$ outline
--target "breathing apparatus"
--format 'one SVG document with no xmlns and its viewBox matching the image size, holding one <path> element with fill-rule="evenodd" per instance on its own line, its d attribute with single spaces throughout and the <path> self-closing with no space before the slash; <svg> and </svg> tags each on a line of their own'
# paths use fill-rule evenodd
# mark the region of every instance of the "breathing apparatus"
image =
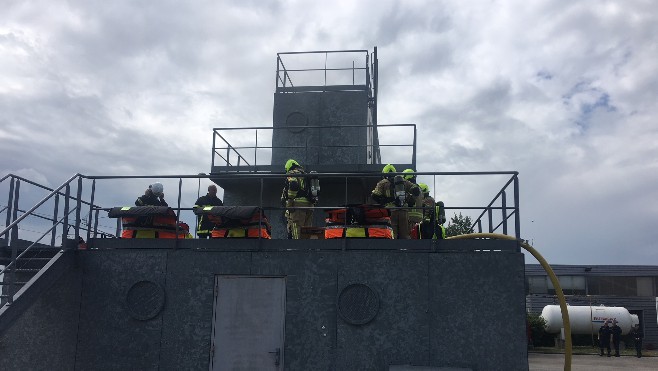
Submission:
<svg viewBox="0 0 658 371">
<path fill-rule="evenodd" d="M 396 206 L 400 207 L 404 204 L 406 197 L 405 185 L 405 181 L 402 175 L 396 175 L 394 178 L 394 185 L 395 199 Z"/>
<path fill-rule="evenodd" d="M 310 187 L 310 191 L 313 198 L 317 199 L 319 195 L 320 189 L 320 184 L 318 176 L 316 171 L 310 171 L 309 173 Z"/>
</svg>

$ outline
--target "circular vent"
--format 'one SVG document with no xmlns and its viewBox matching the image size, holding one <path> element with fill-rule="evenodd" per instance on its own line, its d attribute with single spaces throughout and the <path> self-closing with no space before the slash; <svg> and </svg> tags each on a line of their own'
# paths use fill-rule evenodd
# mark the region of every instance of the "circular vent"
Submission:
<svg viewBox="0 0 658 371">
<path fill-rule="evenodd" d="M 165 293 L 161 286 L 154 282 L 145 280 L 136 282 L 128 291 L 126 299 L 127 307 L 130 314 L 134 319 L 145 321 L 153 318 L 158 315 L 164 306 L 165 298 Z"/>
<path fill-rule="evenodd" d="M 342 290 L 338 298 L 338 311 L 342 318 L 347 322 L 354 325 L 362 325 L 367 323 L 375 318 L 379 310 L 379 299 L 375 291 L 366 285 L 362 284 L 351 284 Z"/>
<path fill-rule="evenodd" d="M 308 125 L 308 121 L 306 117 L 303 113 L 299 112 L 294 112 L 289 114 L 286 120 L 286 126 L 290 128 L 288 130 L 294 133 L 299 133 L 306 129 L 304 127 Z"/>
</svg>

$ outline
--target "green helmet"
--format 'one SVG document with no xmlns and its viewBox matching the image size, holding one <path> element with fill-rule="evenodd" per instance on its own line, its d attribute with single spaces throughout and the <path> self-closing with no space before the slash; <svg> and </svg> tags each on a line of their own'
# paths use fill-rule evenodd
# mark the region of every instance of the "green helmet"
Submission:
<svg viewBox="0 0 658 371">
<path fill-rule="evenodd" d="M 429 188 L 427 184 L 423 183 L 419 183 L 418 185 L 420 188 L 423 194 L 429 194 Z"/>
<path fill-rule="evenodd" d="M 394 166 L 390 164 L 388 164 L 383 168 L 382 173 L 386 174 L 387 173 L 393 173 L 397 172 Z"/>
<path fill-rule="evenodd" d="M 290 171 L 290 169 L 294 166 L 300 167 L 299 163 L 293 159 L 290 159 L 286 162 L 285 167 L 286 172 Z"/>
<path fill-rule="evenodd" d="M 403 176 L 405 180 L 415 180 L 416 177 L 415 172 L 413 169 L 406 169 L 402 172 L 404 173 L 408 173 Z"/>
</svg>

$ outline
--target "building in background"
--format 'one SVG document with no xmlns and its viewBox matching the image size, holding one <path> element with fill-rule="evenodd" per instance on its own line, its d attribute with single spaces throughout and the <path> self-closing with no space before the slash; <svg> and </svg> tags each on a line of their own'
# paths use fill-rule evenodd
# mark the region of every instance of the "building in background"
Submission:
<svg viewBox="0 0 658 371">
<path fill-rule="evenodd" d="M 632 314 L 637 314 L 645 336 L 643 343 L 646 349 L 658 348 L 658 266 L 608 265 L 553 265 L 552 268 L 559 279 L 569 305 L 615 306 L 624 307 Z M 528 312 L 539 314 L 546 305 L 558 304 L 554 288 L 546 273 L 539 264 L 526 264 L 526 303 Z"/>
</svg>

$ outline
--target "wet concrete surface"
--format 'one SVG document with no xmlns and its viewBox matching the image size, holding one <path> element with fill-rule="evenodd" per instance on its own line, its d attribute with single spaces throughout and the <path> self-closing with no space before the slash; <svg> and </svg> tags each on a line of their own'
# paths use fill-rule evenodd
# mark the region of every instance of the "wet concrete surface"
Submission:
<svg viewBox="0 0 658 371">
<path fill-rule="evenodd" d="M 572 355 L 572 365 L 571 369 L 574 371 L 608 371 L 619 370 L 642 371 L 654 371 L 658 370 L 658 357 L 646 357 L 638 358 L 634 356 L 608 357 L 601 357 L 597 355 Z M 528 353 L 529 371 L 553 371 L 564 370 L 564 354 L 556 354 Z"/>
</svg>

